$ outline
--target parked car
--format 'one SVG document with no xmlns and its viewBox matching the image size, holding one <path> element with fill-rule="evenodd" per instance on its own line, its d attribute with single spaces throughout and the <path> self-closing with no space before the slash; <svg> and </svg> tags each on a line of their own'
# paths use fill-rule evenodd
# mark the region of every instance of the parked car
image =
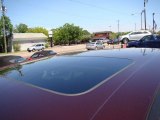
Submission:
<svg viewBox="0 0 160 120">
<path fill-rule="evenodd" d="M 28 60 L 40 59 L 41 58 L 53 56 L 57 54 L 57 53 L 51 50 L 44 50 L 46 51 L 42 51 L 34 53 L 31 57 L 28 58 Z"/>
<path fill-rule="evenodd" d="M 28 52 L 35 51 L 44 50 L 45 49 L 45 45 L 43 44 L 36 44 L 28 48 L 27 49 Z"/>
<path fill-rule="evenodd" d="M 128 49 L 122 49 L 91 51 L 68 56 L 61 56 L 23 65 L 17 69 L 9 69 L 0 72 L 1 76 L 0 77 L 0 120 L 76 120 L 158 120 L 160 116 L 160 76 L 159 72 L 160 60 L 159 49 L 141 48 L 132 48 Z"/>
<path fill-rule="evenodd" d="M 124 43 L 125 44 L 129 42 L 130 41 L 135 40 L 139 40 L 145 36 L 147 35 L 151 35 L 152 33 L 148 31 L 144 30 L 146 31 L 142 31 L 130 32 L 129 34 L 125 35 L 119 37 L 120 42 Z"/>
<path fill-rule="evenodd" d="M 24 62 L 26 59 L 20 56 L 10 55 L 6 55 L 8 56 L 0 56 L 0 68 L 5 67 L 19 63 Z"/>
<path fill-rule="evenodd" d="M 160 48 L 160 36 L 158 35 L 149 35 L 145 36 L 141 39 L 140 40 L 132 41 L 127 44 L 127 47 L 137 47 L 152 48 Z"/>
<path fill-rule="evenodd" d="M 104 43 L 106 43 L 111 39 L 103 38 L 99 38 L 91 40 L 91 42 L 96 42 L 96 41 Z"/>
<path fill-rule="evenodd" d="M 97 41 L 95 42 L 91 42 L 86 44 L 86 49 L 89 50 L 93 50 L 104 49 L 105 47 L 105 45 L 101 42 Z"/>
<path fill-rule="evenodd" d="M 106 43 L 111 44 L 119 44 L 119 39 L 112 39 L 114 40 L 110 40 Z"/>
</svg>

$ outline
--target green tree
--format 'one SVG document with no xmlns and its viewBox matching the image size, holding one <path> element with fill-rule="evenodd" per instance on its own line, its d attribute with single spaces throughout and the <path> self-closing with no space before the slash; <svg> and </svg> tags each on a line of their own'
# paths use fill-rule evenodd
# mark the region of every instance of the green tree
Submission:
<svg viewBox="0 0 160 120">
<path fill-rule="evenodd" d="M 6 37 L 7 46 L 11 45 L 11 40 L 13 28 L 13 26 L 10 19 L 8 18 L 10 17 L 4 16 L 5 22 Z M 0 21 L 0 52 L 4 52 L 4 44 L 3 29 L 3 19 L 1 16 Z M 12 50 L 8 48 L 8 51 Z"/>
<path fill-rule="evenodd" d="M 83 34 L 81 38 L 81 43 L 83 43 L 90 42 L 88 41 L 92 38 L 91 33 L 86 30 L 83 30 L 82 32 Z"/>
<path fill-rule="evenodd" d="M 37 27 L 33 28 L 29 28 L 27 32 L 30 33 L 42 33 L 46 35 L 47 37 L 48 35 L 48 30 L 42 27 Z"/>
<path fill-rule="evenodd" d="M 81 31 L 83 32 L 83 35 L 91 35 L 91 33 L 86 30 Z"/>
<path fill-rule="evenodd" d="M 77 43 L 81 38 L 83 34 L 82 28 L 78 27 L 80 26 L 76 26 L 73 24 L 69 24 L 67 23 L 61 27 L 58 28 L 54 30 L 54 38 L 55 44 L 70 44 L 68 45 L 72 44 Z"/>
<path fill-rule="evenodd" d="M 26 33 L 28 30 L 28 26 L 26 24 L 20 23 L 18 26 L 17 24 L 14 30 L 14 32 L 21 33 Z"/>
</svg>

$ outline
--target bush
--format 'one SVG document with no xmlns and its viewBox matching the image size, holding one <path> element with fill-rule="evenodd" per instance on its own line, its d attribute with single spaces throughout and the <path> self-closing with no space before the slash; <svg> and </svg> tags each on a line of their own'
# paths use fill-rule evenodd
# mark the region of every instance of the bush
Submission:
<svg viewBox="0 0 160 120">
<path fill-rule="evenodd" d="M 21 47 L 19 43 L 17 42 L 16 41 L 13 45 L 13 48 L 15 52 L 20 51 Z"/>
</svg>

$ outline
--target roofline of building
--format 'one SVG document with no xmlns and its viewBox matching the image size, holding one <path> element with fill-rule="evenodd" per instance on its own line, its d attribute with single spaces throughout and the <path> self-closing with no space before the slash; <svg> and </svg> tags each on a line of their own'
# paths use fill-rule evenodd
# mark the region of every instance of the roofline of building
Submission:
<svg viewBox="0 0 160 120">
<path fill-rule="evenodd" d="M 112 31 L 102 31 L 98 32 L 93 32 L 93 34 L 104 33 L 112 33 Z"/>
</svg>

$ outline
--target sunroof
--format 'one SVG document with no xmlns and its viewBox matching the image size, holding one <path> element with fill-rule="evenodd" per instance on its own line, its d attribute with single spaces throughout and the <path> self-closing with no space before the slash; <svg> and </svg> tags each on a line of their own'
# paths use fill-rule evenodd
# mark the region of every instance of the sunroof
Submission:
<svg viewBox="0 0 160 120">
<path fill-rule="evenodd" d="M 64 56 L 66 57 L 57 57 L 42 61 L 30 64 L 27 64 L 22 66 L 16 70 L 16 69 L 12 70 L 8 72 L 4 73 L 4 75 L 10 78 L 12 78 L 40 87 L 58 92 L 65 94 L 76 94 L 84 92 L 94 87 L 98 84 L 102 82 L 102 81 L 116 73 L 127 66 L 132 63 L 132 60 L 126 59 L 113 58 L 97 57 L 70 57 Z"/>
</svg>

